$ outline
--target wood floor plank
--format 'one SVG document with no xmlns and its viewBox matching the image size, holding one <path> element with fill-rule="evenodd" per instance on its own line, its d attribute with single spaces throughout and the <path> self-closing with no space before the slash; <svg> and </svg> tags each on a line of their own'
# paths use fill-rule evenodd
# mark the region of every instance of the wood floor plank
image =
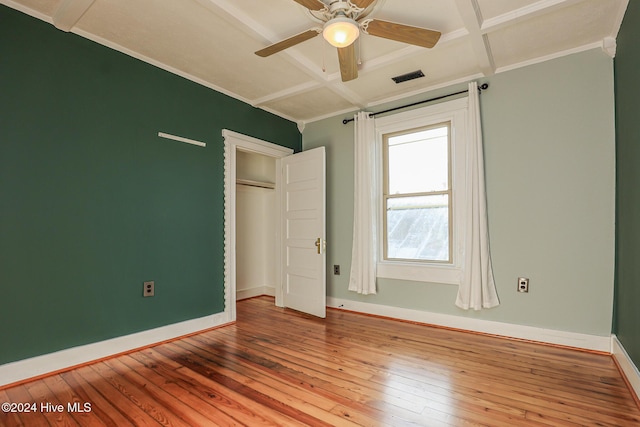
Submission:
<svg viewBox="0 0 640 427">
<path fill-rule="evenodd" d="M 253 400 L 250 395 L 245 395 L 227 387 L 223 384 L 211 379 L 205 374 L 204 375 L 174 361 L 170 358 L 177 356 L 163 345 L 163 350 L 170 355 L 166 356 L 155 350 L 151 349 L 144 352 L 162 365 L 156 365 L 156 369 L 161 370 L 163 375 L 175 381 L 189 391 L 214 405 L 219 409 L 231 415 L 243 425 L 254 426 L 304 426 L 304 423 L 268 408 Z M 178 367 L 172 372 L 164 369 L 164 365 L 173 365 Z M 141 354 L 137 353 L 131 356 L 139 359 Z"/>
<path fill-rule="evenodd" d="M 8 426 L 13 425 L 21 425 L 20 417 L 17 411 L 13 412 L 10 407 L 5 410 L 0 411 L 0 427 Z M 11 399 L 8 394 L 5 390 L 0 390 L 0 403 L 10 403 Z"/>
<path fill-rule="evenodd" d="M 164 426 L 183 427 L 189 427 L 189 423 L 185 422 L 182 418 L 168 407 L 164 406 L 162 401 L 157 400 L 157 396 L 152 395 L 149 391 L 149 387 L 144 384 L 140 386 L 131 382 L 125 376 L 119 375 L 106 361 L 93 364 L 91 368 L 110 384 L 119 392 L 147 414 L 158 423 Z"/>
<path fill-rule="evenodd" d="M 406 373 L 407 378 L 412 378 L 419 374 L 421 370 L 419 365 L 413 365 L 414 371 Z M 446 394 L 443 398 L 447 401 L 454 399 L 448 389 L 449 388 L 442 388 Z M 516 410 L 517 405 L 512 408 L 516 411 L 520 413 L 524 416 L 524 409 Z M 432 401 L 436 400 L 433 395 L 428 396 L 422 396 Z M 509 402 L 510 398 L 505 398 L 504 401 L 509 404 L 516 404 L 519 402 Z M 358 363 L 362 366 L 366 365 L 366 360 L 359 360 Z M 489 375 L 490 378 L 495 376 L 495 372 L 492 370 Z M 433 391 L 437 389 L 437 387 L 430 387 L 429 391 Z M 484 366 L 480 366 L 475 369 L 480 370 L 485 368 Z M 546 396 L 542 403 L 547 404 Z M 530 369 L 523 372 L 530 373 Z M 464 398 L 464 395 L 459 395 L 460 398 Z M 370 360 L 372 355 L 368 354 Z M 379 370 L 384 368 L 381 367 L 376 369 Z M 510 415 L 518 415 L 512 413 Z M 388 390 L 391 387 L 387 387 Z M 510 410 L 505 412 L 511 412 Z M 369 359 L 369 364 L 371 362 Z M 305 341 L 305 345 L 307 344 Z"/>
<path fill-rule="evenodd" d="M 517 427 L 640 426 L 640 410 L 611 356 L 434 327 L 329 309 L 325 320 L 291 310 L 275 307 L 273 298 L 261 297 L 237 302 L 237 323 L 1 390 L 0 401 L 40 404 L 66 405 L 63 413 L 0 413 L 0 427 L 65 425 L 96 426 L 292 426 L 342 426 Z M 90 413 L 66 411 L 68 405 L 90 403 Z"/>
<path fill-rule="evenodd" d="M 293 384 L 289 385 L 282 383 L 278 380 L 278 374 L 274 372 L 271 379 L 264 377 L 258 379 L 256 373 L 248 370 L 242 371 L 236 371 L 227 367 L 233 363 L 220 360 L 210 355 L 203 354 L 185 342 L 178 344 L 169 344 L 165 347 L 188 347 L 192 355 L 187 359 L 181 357 L 181 363 L 188 365 L 190 369 L 217 381 L 229 388 L 248 396 L 253 400 L 268 408 L 276 410 L 293 418 L 301 420 L 311 425 L 326 426 L 331 426 L 339 424 L 347 426 L 353 424 L 346 420 L 342 420 L 330 413 L 326 405 L 335 406 L 333 402 L 323 402 L 324 407 L 316 406 L 320 400 L 318 396 L 312 395 L 301 398 L 302 390 L 297 388 Z M 215 366 L 215 370 L 210 369 L 211 365 Z M 162 348 L 161 352 L 168 349 Z M 287 389 L 286 393 L 281 389 Z"/>
<path fill-rule="evenodd" d="M 5 390 L 8 396 L 8 402 L 16 404 L 28 404 L 30 407 L 28 411 L 22 411 L 18 413 L 20 421 L 19 426 L 45 426 L 49 427 L 50 425 L 46 418 L 39 410 L 39 402 L 34 401 L 32 397 L 24 385 L 19 385 Z M 32 408 L 34 404 L 36 408 Z"/>
<path fill-rule="evenodd" d="M 227 357 L 231 356 L 242 363 L 254 365 L 257 369 L 275 370 L 287 381 L 294 382 L 306 388 L 317 392 L 324 391 L 326 396 L 332 399 L 337 399 L 340 395 L 347 401 L 362 400 L 377 398 L 381 399 L 387 397 L 389 401 L 393 401 L 400 407 L 419 413 L 424 409 L 424 400 L 410 393 L 390 393 L 381 394 L 373 388 L 367 386 L 368 382 L 355 378 L 351 378 L 343 372 L 341 377 L 337 377 L 334 372 L 323 369 L 318 369 L 318 365 L 312 363 L 308 365 L 299 363 L 286 357 L 282 357 L 285 353 L 271 352 L 265 348 L 258 347 L 254 348 L 249 344 L 240 346 L 228 339 L 225 343 Z M 206 337 L 193 337 L 194 340 L 199 340 L 204 346 L 208 342 Z M 330 407 L 335 406 L 335 401 L 331 401 Z"/>
<path fill-rule="evenodd" d="M 337 382 L 342 384 L 333 384 L 328 381 L 308 376 L 301 372 L 286 368 L 283 360 L 278 363 L 271 361 L 258 361 L 252 357 L 247 357 L 247 353 L 235 353 L 231 348 L 225 351 L 225 360 L 229 361 L 232 357 L 239 361 L 239 365 L 260 370 L 261 366 L 270 371 L 277 371 L 279 379 L 289 383 L 296 384 L 305 390 L 307 398 L 315 394 L 326 399 L 314 402 L 318 406 L 324 406 L 327 410 L 331 409 L 331 412 L 343 416 L 342 412 L 333 410 L 336 403 L 349 405 L 352 411 L 344 418 L 350 421 L 357 415 L 362 418 L 373 417 L 381 418 L 386 414 L 386 410 L 380 410 L 373 406 L 365 404 L 369 401 L 373 401 L 370 395 L 374 393 L 373 389 L 368 389 L 362 385 L 346 383 L 342 380 Z M 418 407 L 420 411 L 417 412 L 405 411 L 402 418 L 396 417 L 395 425 L 401 426 L 405 425 L 416 425 L 410 420 L 420 418 L 420 412 L 424 406 L 422 402 Z M 386 400 L 382 394 L 376 393 L 376 397 L 382 400 Z M 387 406 L 388 402 L 384 401 L 379 406 Z M 294 392 L 299 393 L 303 390 L 299 389 Z M 226 340 L 224 344 L 230 344 Z M 244 375 L 248 374 L 244 370 Z M 340 423 L 345 424 L 345 420 Z"/>
<path fill-rule="evenodd" d="M 118 405 L 109 401 L 92 386 L 90 382 L 85 380 L 80 374 L 78 370 L 73 370 L 60 374 L 60 376 L 82 403 L 89 403 L 91 406 L 91 413 L 95 415 L 103 424 L 109 427 L 115 427 L 129 425 L 132 423 L 121 411 L 126 409 L 123 407 L 118 407 Z M 82 425 L 88 425 L 92 426 L 100 424 L 87 423 Z"/>
<path fill-rule="evenodd" d="M 164 384 L 158 385 L 154 384 L 149 378 L 143 376 L 136 371 L 128 367 L 123 361 L 126 357 L 108 360 L 104 363 L 115 373 L 126 380 L 130 384 L 139 389 L 144 389 L 146 396 L 153 400 L 153 404 L 161 407 L 171 414 L 177 415 L 179 420 L 187 425 L 193 426 L 208 425 L 216 425 L 215 421 L 205 416 L 192 407 L 182 402 L 182 400 L 171 394 L 162 387 Z M 180 392 L 179 396 L 184 396 Z"/>
<path fill-rule="evenodd" d="M 399 408 L 404 408 L 409 410 L 419 408 L 418 413 L 422 412 L 427 402 L 435 403 L 439 400 L 443 405 L 450 404 L 451 399 L 456 399 L 449 392 L 446 398 L 431 394 L 424 390 L 415 390 L 399 393 L 399 389 L 386 385 L 384 394 L 377 393 L 370 387 L 371 381 L 363 381 L 359 378 L 351 378 L 339 369 L 331 373 L 324 370 L 321 372 L 313 370 L 315 365 L 312 360 L 308 366 L 297 363 L 293 357 L 290 362 L 292 380 L 300 383 L 309 382 L 316 392 L 325 389 L 332 398 L 338 399 L 341 395 L 351 401 L 362 400 L 372 407 L 379 406 L 383 413 L 389 410 L 388 404 L 394 405 Z M 524 417 L 524 411 L 500 405 L 495 405 L 490 402 L 486 404 L 499 411 L 520 417 Z M 256 355 L 272 354 L 271 363 L 276 363 L 275 358 L 279 357 L 276 349 L 267 349 L 255 346 Z M 349 395 L 345 389 L 349 387 L 364 396 L 361 397 Z M 347 380 L 341 385 L 339 381 L 334 381 L 340 375 Z M 315 378 L 322 378 L 322 382 L 311 381 Z M 415 402 L 414 406 L 406 402 L 402 403 L 403 400 Z M 205 340 L 205 336 L 200 336 L 193 339 Z M 286 364 L 286 359 L 279 359 L 280 363 Z M 304 359 L 297 358 L 298 363 Z M 229 339 L 224 342 L 229 345 Z M 295 375 L 298 370 L 300 375 Z"/>
<path fill-rule="evenodd" d="M 44 383 L 47 385 L 52 394 L 50 400 L 54 400 L 61 403 L 65 407 L 65 411 L 75 420 L 78 425 L 106 426 L 107 424 L 102 421 L 96 412 L 92 411 L 91 404 L 88 400 L 83 399 L 77 394 L 73 390 L 60 374 L 43 378 Z"/>
<path fill-rule="evenodd" d="M 119 413 L 124 416 L 127 421 L 124 425 L 149 426 L 158 426 L 158 422 L 140 407 L 140 403 L 135 398 L 131 399 L 130 391 L 120 389 L 118 386 L 101 376 L 98 372 L 93 369 L 93 366 L 86 366 L 80 368 L 76 371 L 84 381 L 90 383 L 109 405 L 116 408 Z"/>
<path fill-rule="evenodd" d="M 130 370 L 134 371 L 138 381 L 148 381 L 166 392 L 165 399 L 173 400 L 177 399 L 182 403 L 188 406 L 192 410 L 183 410 L 183 417 L 194 425 L 203 425 L 236 426 L 242 425 L 236 420 L 210 403 L 190 392 L 188 387 L 183 387 L 180 382 L 185 383 L 178 377 L 163 375 L 166 371 L 159 368 L 157 363 L 151 362 L 150 366 L 131 356 L 121 357 L 119 361 Z M 142 360 L 148 362 L 149 359 L 142 357 Z M 126 371 L 120 370 L 123 375 L 126 375 Z M 138 352 L 139 358 L 144 352 Z M 168 406 L 172 406 L 173 402 L 170 402 Z"/>
<path fill-rule="evenodd" d="M 78 424 L 68 412 L 66 405 L 57 400 L 42 378 L 24 385 L 33 399 L 31 400 L 39 406 L 39 411 L 43 414 L 51 426 L 63 426 L 67 427 L 78 426 Z"/>
</svg>

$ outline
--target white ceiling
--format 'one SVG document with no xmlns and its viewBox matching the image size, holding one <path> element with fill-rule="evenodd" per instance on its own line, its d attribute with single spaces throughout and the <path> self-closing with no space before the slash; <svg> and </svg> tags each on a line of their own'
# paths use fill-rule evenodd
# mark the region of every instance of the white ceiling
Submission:
<svg viewBox="0 0 640 427">
<path fill-rule="evenodd" d="M 580 51 L 600 47 L 612 57 L 615 53 L 615 40 L 629 0 L 379 0 L 370 17 L 441 31 L 443 36 L 432 50 L 362 34 L 357 46 L 361 60 L 358 79 L 345 83 L 341 81 L 335 49 L 319 36 L 267 58 L 257 57 L 254 51 L 318 25 L 306 9 L 292 0 L 0 0 L 4 4 L 50 23 L 64 31 L 70 31 L 298 123 L 304 123 L 373 106 L 455 83 L 463 82 Z M 392 82 L 391 77 L 418 70 L 422 70 L 427 77 L 399 84 Z"/>
</svg>

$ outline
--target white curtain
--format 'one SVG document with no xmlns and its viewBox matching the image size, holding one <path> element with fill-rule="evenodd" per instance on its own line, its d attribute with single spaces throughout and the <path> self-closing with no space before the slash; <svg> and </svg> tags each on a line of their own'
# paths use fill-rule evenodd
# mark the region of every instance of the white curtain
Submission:
<svg viewBox="0 0 640 427">
<path fill-rule="evenodd" d="M 354 212 L 352 258 L 349 285 L 348 290 L 363 294 L 376 294 L 377 234 L 377 207 L 378 187 L 373 177 L 377 175 L 378 159 L 375 135 L 375 120 L 365 112 L 360 112 L 355 116 L 354 173 Z"/>
<path fill-rule="evenodd" d="M 498 306 L 499 302 L 495 286 L 490 257 L 484 174 L 483 151 L 478 89 L 476 82 L 470 82 L 469 89 L 467 159 L 467 182 L 466 189 L 467 215 L 466 219 L 467 233 L 465 247 L 464 272 L 456 300 L 456 305 L 461 308 L 478 310 Z"/>
</svg>

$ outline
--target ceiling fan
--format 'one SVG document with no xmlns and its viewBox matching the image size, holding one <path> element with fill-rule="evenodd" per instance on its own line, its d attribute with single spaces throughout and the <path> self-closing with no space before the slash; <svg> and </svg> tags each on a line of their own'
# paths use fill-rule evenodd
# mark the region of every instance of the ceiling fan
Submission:
<svg viewBox="0 0 640 427">
<path fill-rule="evenodd" d="M 257 56 L 266 57 L 310 39 L 321 33 L 329 43 L 337 48 L 342 81 L 346 82 L 357 78 L 358 74 L 356 51 L 353 43 L 359 36 L 361 31 L 366 34 L 428 48 L 435 46 L 441 36 L 440 32 L 422 28 L 375 19 L 364 19 L 372 9 L 372 5 L 378 0 L 332 0 L 327 4 L 320 0 L 292 0 L 307 8 L 313 16 L 324 23 L 323 28 L 313 28 L 271 45 L 256 52 Z"/>
</svg>

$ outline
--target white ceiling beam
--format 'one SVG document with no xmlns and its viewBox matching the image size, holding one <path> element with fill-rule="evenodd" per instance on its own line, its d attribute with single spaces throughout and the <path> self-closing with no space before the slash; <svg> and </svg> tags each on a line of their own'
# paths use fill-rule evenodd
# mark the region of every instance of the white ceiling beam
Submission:
<svg viewBox="0 0 640 427">
<path fill-rule="evenodd" d="M 571 5 L 583 0 L 541 0 L 537 2 L 523 7 L 488 19 L 481 22 L 481 31 L 485 34 L 516 23 L 522 20 L 531 18 L 549 13 Z"/>
<path fill-rule="evenodd" d="M 274 102 L 314 90 L 323 86 L 319 83 L 314 81 L 309 81 L 309 82 L 297 85 L 253 100 L 251 105 L 255 107 L 259 107 L 262 105 L 269 103 Z"/>
<path fill-rule="evenodd" d="M 408 58 L 422 54 L 425 50 L 425 48 L 413 45 L 408 45 L 391 52 L 366 61 L 358 68 L 361 73 L 366 73 L 389 65 Z M 446 45 L 469 35 L 469 32 L 465 29 L 461 29 L 442 35 L 438 43 L 433 49 L 438 49 L 443 47 Z"/>
<path fill-rule="evenodd" d="M 495 74 L 496 68 L 487 36 L 483 33 L 481 29 L 483 21 L 482 15 L 477 0 L 456 0 L 456 5 L 464 25 L 469 33 L 469 38 L 471 46 L 477 58 L 478 66 L 483 74 L 487 76 Z"/>
<path fill-rule="evenodd" d="M 52 17 L 53 23 L 55 27 L 63 31 L 68 32 L 72 29 L 93 4 L 96 0 L 63 0 L 54 13 Z"/>
</svg>

